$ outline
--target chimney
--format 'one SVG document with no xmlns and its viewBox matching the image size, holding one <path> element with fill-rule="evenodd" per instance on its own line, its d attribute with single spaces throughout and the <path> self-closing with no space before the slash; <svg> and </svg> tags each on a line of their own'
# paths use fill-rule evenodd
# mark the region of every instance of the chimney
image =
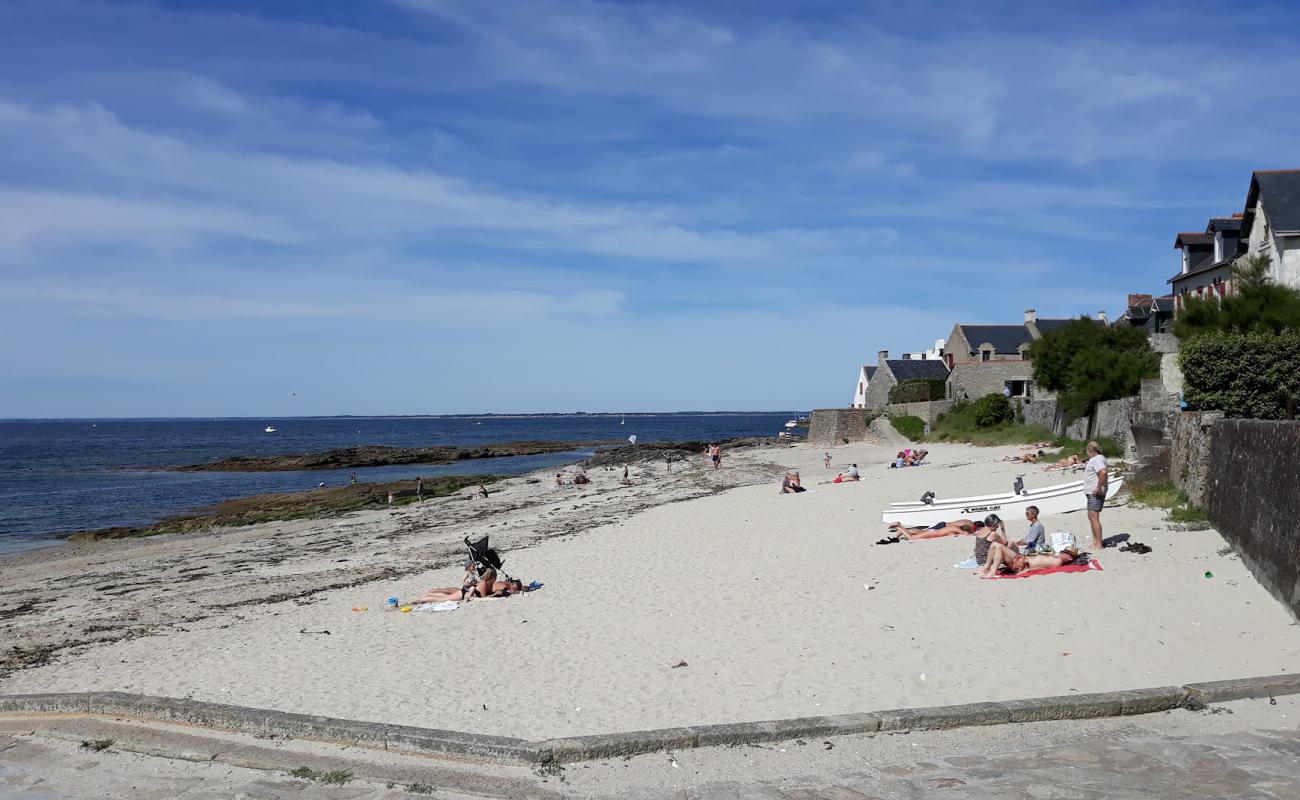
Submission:
<svg viewBox="0 0 1300 800">
<path fill-rule="evenodd" d="M 889 356 L 889 350 L 882 350 L 878 352 L 878 365 L 882 365 L 888 360 Z"/>
<path fill-rule="evenodd" d="M 1129 293 L 1127 303 L 1129 308 L 1140 306 L 1150 306 L 1153 302 L 1153 296 L 1148 294 Z"/>
<path fill-rule="evenodd" d="M 1109 322 L 1106 310 L 1100 310 L 1098 313 L 1098 319 L 1105 325 L 1109 325 Z"/>
<path fill-rule="evenodd" d="M 1024 316 L 1024 320 L 1026 324 L 1035 323 L 1037 318 L 1035 309 L 1026 309 Z"/>
</svg>

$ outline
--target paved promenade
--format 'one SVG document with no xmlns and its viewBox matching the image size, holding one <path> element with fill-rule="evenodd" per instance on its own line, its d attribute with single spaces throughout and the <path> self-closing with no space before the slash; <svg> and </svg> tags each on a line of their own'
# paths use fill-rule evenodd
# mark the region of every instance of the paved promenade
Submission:
<svg viewBox="0 0 1300 800">
<path fill-rule="evenodd" d="M 0 721 L 0 797 L 39 800 L 114 798 L 384 799 L 420 797 L 615 798 L 622 800 L 712 800 L 716 798 L 770 798 L 774 800 L 848 800 L 934 797 L 1090 800 L 1094 798 L 1300 798 L 1300 699 L 1238 701 L 1198 712 L 1180 711 L 1134 717 L 852 737 L 654 754 L 546 770 L 465 765 L 301 742 L 283 742 L 119 722 L 69 719 Z M 100 753 L 80 746 L 83 739 L 113 739 L 114 743 Z M 347 771 L 350 780 L 341 786 L 318 781 L 334 771 Z M 305 766 L 313 777 L 294 777 L 290 771 Z"/>
</svg>

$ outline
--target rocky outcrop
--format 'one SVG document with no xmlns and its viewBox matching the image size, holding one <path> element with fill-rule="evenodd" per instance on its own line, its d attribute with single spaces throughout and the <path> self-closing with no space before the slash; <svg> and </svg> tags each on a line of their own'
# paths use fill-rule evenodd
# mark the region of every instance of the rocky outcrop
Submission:
<svg viewBox="0 0 1300 800">
<path fill-rule="evenodd" d="M 213 471 L 289 471 L 349 469 L 384 466 L 445 463 L 473 459 L 535 455 L 574 451 L 610 443 L 606 441 L 524 441 L 472 446 L 440 446 L 421 448 L 401 448 L 382 446 L 362 446 L 332 450 L 320 453 L 270 455 L 266 456 L 236 456 L 204 464 L 197 464 L 168 468 L 175 471 L 190 472 Z"/>
</svg>

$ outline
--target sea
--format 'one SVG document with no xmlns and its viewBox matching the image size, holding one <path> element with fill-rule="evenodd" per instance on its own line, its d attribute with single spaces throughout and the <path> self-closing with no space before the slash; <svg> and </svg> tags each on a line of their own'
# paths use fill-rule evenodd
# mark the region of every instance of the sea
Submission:
<svg viewBox="0 0 1300 800">
<path fill-rule="evenodd" d="M 73 532 L 121 526 L 143 526 L 182 512 L 226 500 L 260 493 L 299 491 L 346 484 L 354 471 L 360 481 L 375 482 L 451 474 L 515 475 L 579 461 L 592 453 L 575 445 L 574 451 L 534 456 L 482 459 L 447 464 L 288 472 L 170 472 L 166 467 L 203 463 L 238 455 L 300 454 L 363 445 L 406 447 L 489 444 L 524 440 L 574 441 L 623 440 L 634 434 L 639 443 L 776 435 L 794 412 L 755 412 L 751 413 L 579 414 L 575 415 L 183 419 L 0 420 L 0 555 L 57 545 Z"/>
</svg>

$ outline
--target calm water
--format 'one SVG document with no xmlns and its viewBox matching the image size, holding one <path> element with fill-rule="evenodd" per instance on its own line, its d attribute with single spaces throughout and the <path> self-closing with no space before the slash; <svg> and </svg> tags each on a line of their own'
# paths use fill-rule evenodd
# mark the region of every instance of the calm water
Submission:
<svg viewBox="0 0 1300 800">
<path fill-rule="evenodd" d="M 352 470 L 255 473 L 177 473 L 156 471 L 161 467 L 199 463 L 236 455 L 306 453 L 365 444 L 410 447 L 450 444 L 481 444 L 523 440 L 575 440 L 623 439 L 634 433 L 640 442 L 777 434 L 790 412 L 752 414 L 650 415 L 617 416 L 369 418 L 207 419 L 0 421 L 0 554 L 49 545 L 70 532 L 116 526 L 139 526 L 199 506 L 257 493 L 308 490 L 323 482 L 328 486 L 345 485 Z M 355 469 L 362 482 L 444 474 L 515 474 L 576 461 L 590 451 L 536 456 L 477 460 L 452 464 Z M 278 429 L 273 435 L 263 432 L 268 423 Z"/>
</svg>

